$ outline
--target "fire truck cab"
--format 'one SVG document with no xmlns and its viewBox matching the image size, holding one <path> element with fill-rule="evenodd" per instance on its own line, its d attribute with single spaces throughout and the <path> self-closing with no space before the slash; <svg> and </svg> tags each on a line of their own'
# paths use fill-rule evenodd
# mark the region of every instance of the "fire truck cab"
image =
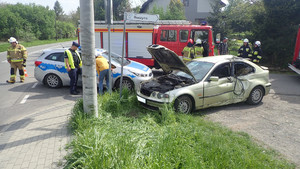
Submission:
<svg viewBox="0 0 300 169">
<path fill-rule="evenodd" d="M 194 43 L 197 39 L 201 39 L 204 50 L 204 56 L 214 56 L 214 51 L 212 27 L 207 25 L 191 25 L 190 21 L 176 20 L 161 20 L 155 23 L 137 22 L 132 21 L 126 24 L 125 39 L 125 57 L 132 60 L 142 63 L 152 68 L 158 68 L 160 67 L 155 61 L 151 55 L 147 52 L 146 47 L 153 44 L 157 44 L 162 45 L 174 51 L 178 56 L 182 56 L 182 52 L 183 48 L 187 45 L 189 39 L 193 39 Z M 115 21 L 113 25 L 111 25 L 111 48 L 112 52 L 122 55 L 122 45 L 124 25 L 124 21 Z M 97 48 L 101 48 L 108 49 L 108 30 L 107 26 L 104 21 L 95 21 L 95 43 Z M 78 32 L 78 39 L 80 44 L 80 29 Z"/>
<path fill-rule="evenodd" d="M 288 64 L 290 65 L 288 67 L 295 72 L 300 75 L 300 26 L 299 24 L 298 32 L 296 40 L 295 48 L 294 52 L 294 56 L 292 62 L 292 64 Z"/>
</svg>

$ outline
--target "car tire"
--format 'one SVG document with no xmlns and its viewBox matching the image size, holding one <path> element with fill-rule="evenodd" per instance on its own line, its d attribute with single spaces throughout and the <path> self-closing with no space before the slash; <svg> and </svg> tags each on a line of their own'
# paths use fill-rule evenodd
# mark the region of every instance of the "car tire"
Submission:
<svg viewBox="0 0 300 169">
<path fill-rule="evenodd" d="M 192 112 L 193 110 L 193 104 L 192 100 L 189 96 L 183 95 L 185 96 L 181 96 L 176 99 L 174 105 L 176 111 L 182 113 L 188 114 Z"/>
<path fill-rule="evenodd" d="M 127 78 L 123 78 L 122 83 L 122 85 L 123 83 L 122 88 L 126 87 L 131 91 L 133 91 L 135 87 L 134 84 L 134 83 L 131 79 Z M 116 83 L 115 88 L 118 89 L 120 88 L 120 78 L 119 78 Z"/>
<path fill-rule="evenodd" d="M 259 104 L 262 100 L 264 96 L 264 89 L 260 86 L 256 86 L 258 87 L 253 88 L 249 95 L 249 97 L 248 97 L 246 102 L 251 105 L 255 105 Z"/>
<path fill-rule="evenodd" d="M 45 84 L 50 88 L 58 88 L 62 86 L 62 81 L 59 76 L 51 73 L 52 74 L 47 74 L 44 79 L 44 84 Z"/>
</svg>

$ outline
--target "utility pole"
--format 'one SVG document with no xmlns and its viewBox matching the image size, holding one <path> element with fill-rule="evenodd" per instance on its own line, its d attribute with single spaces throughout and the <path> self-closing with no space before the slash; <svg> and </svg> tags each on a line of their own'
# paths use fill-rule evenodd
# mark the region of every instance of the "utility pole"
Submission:
<svg viewBox="0 0 300 169">
<path fill-rule="evenodd" d="M 83 66 L 82 74 L 83 86 L 83 107 L 85 113 L 94 114 L 95 117 L 98 117 L 97 90 L 96 79 L 96 75 L 95 52 L 95 47 L 94 24 L 94 11 L 93 0 L 80 0 L 80 16 L 81 46 Z"/>
</svg>

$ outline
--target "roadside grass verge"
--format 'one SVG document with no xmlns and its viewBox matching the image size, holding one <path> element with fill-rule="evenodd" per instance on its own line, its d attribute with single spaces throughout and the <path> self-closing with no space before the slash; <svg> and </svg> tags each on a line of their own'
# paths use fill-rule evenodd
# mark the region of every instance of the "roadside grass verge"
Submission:
<svg viewBox="0 0 300 169">
<path fill-rule="evenodd" d="M 74 136 L 74 137 L 67 147 L 70 153 L 65 157 L 67 161 L 64 167 L 67 168 L 136 168 L 173 168 L 264 168 L 295 168 L 295 166 L 283 159 L 273 150 L 265 149 L 253 142 L 248 134 L 240 132 L 234 132 L 218 124 L 205 120 L 202 116 L 188 115 L 175 113 L 171 107 L 166 105 L 160 112 L 146 110 L 139 105 L 135 95 L 127 91 L 123 91 L 123 97 L 119 100 L 119 93 L 115 92 L 98 97 L 99 117 L 95 118 L 83 113 L 83 101 L 79 99 L 73 109 L 69 124 Z"/>
<path fill-rule="evenodd" d="M 60 39 L 59 39 L 56 41 L 55 39 L 47 40 L 36 40 L 29 42 L 22 41 L 20 42 L 19 43 L 25 46 L 26 49 L 28 47 L 40 45 L 47 44 L 62 42 L 76 40 L 77 38 L 76 36 L 76 38 Z M 0 43 L 0 52 L 2 52 L 7 51 L 7 50 L 10 45 L 9 43 Z"/>
</svg>

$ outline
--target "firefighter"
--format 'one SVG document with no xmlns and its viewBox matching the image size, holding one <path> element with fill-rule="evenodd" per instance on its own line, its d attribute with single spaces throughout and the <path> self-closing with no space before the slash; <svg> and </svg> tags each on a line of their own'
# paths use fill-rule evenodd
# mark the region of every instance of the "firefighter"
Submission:
<svg viewBox="0 0 300 169">
<path fill-rule="evenodd" d="M 202 43 L 201 39 L 197 39 L 195 44 L 194 47 L 194 57 L 195 59 L 200 58 L 204 57 L 203 56 L 203 54 L 204 48 L 202 47 Z"/>
<path fill-rule="evenodd" d="M 191 61 L 194 57 L 193 42 L 193 41 L 194 40 L 190 39 L 189 38 L 188 43 L 186 47 L 185 46 L 182 52 L 183 57 L 183 61 L 186 62 Z"/>
<path fill-rule="evenodd" d="M 78 77 L 81 71 L 82 61 L 80 55 L 77 50 L 79 46 L 79 44 L 75 42 L 73 42 L 71 48 L 65 50 L 64 54 L 65 68 L 67 69 L 69 77 L 70 77 L 70 94 L 75 95 L 79 94 L 79 91 L 77 91 L 77 85 Z"/>
<path fill-rule="evenodd" d="M 219 44 L 218 49 L 219 56 L 220 55 L 225 55 L 229 54 L 228 47 L 228 42 L 227 44 L 228 38 L 226 37 L 224 37 L 223 41 Z"/>
<path fill-rule="evenodd" d="M 256 41 L 254 45 L 253 53 L 251 59 L 251 61 L 258 64 L 262 58 L 261 41 L 260 43 L 260 41 Z"/>
<path fill-rule="evenodd" d="M 19 70 L 20 78 L 20 82 L 24 83 L 23 82 L 25 81 L 24 66 L 26 63 L 27 56 L 27 52 L 26 48 L 22 45 L 18 44 L 18 42 L 15 37 L 11 37 L 8 40 L 11 45 L 7 50 L 7 60 L 10 64 L 11 66 L 10 75 L 11 73 L 10 80 L 7 80 L 7 83 L 15 83 L 16 79 L 16 72 L 18 68 Z"/>
<path fill-rule="evenodd" d="M 251 49 L 249 45 L 249 41 L 248 39 L 244 39 L 243 44 L 239 49 L 238 52 L 238 56 L 244 58 L 251 58 L 252 54 Z"/>
<path fill-rule="evenodd" d="M 109 65 L 107 59 L 103 57 L 100 53 L 95 53 L 96 61 L 96 69 L 98 74 L 99 80 L 99 94 L 102 95 L 103 95 L 103 84 L 104 78 L 106 82 L 106 86 L 108 90 L 109 88 Z"/>
</svg>

